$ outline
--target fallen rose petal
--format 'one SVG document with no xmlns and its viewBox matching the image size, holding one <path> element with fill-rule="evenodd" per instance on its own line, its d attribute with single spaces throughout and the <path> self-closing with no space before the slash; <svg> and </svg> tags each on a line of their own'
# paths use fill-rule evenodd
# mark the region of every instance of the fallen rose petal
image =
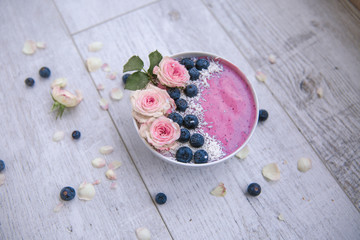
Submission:
<svg viewBox="0 0 360 240">
<path fill-rule="evenodd" d="M 36 42 L 35 42 L 31 40 L 26 40 L 25 42 L 22 50 L 24 54 L 29 55 L 31 55 L 35 53 L 36 51 Z"/>
<path fill-rule="evenodd" d="M 246 146 L 236 154 L 236 157 L 240 159 L 244 159 L 248 156 L 249 152 L 249 150 L 248 146 Z"/>
<path fill-rule="evenodd" d="M 85 201 L 92 200 L 94 198 L 96 191 L 95 193 L 95 189 L 93 185 L 94 184 L 83 182 L 79 187 L 77 191 L 78 193 L 78 198 L 81 200 L 87 200 Z"/>
<path fill-rule="evenodd" d="M 58 131 L 54 133 L 52 139 L 54 142 L 58 142 L 62 140 L 64 138 L 65 134 L 63 131 Z"/>
<path fill-rule="evenodd" d="M 110 72 L 111 70 L 108 64 L 106 63 L 104 63 L 101 67 L 101 69 L 105 72 Z"/>
<path fill-rule="evenodd" d="M 55 212 L 59 212 L 62 208 L 64 205 L 64 203 L 59 203 L 58 206 L 57 204 L 53 210 Z"/>
<path fill-rule="evenodd" d="M 263 176 L 268 180 L 272 181 L 276 181 L 280 179 L 280 170 L 277 164 L 275 163 L 271 163 L 263 167 L 262 172 Z"/>
<path fill-rule="evenodd" d="M 106 164 L 105 160 L 102 158 L 94 158 L 96 159 L 92 160 L 92 162 L 91 162 L 93 167 L 97 168 L 101 168 L 105 166 Z"/>
<path fill-rule="evenodd" d="M 0 173 L 0 186 L 4 184 L 5 180 L 5 174 L 4 173 Z"/>
<path fill-rule="evenodd" d="M 112 169 L 108 169 L 110 170 L 107 170 L 105 174 L 108 179 L 111 180 L 116 180 L 117 179 L 116 174 Z"/>
<path fill-rule="evenodd" d="M 148 229 L 144 227 L 139 227 L 141 228 L 136 229 L 136 235 L 138 240 L 150 240 L 151 238 L 151 233 Z"/>
<path fill-rule="evenodd" d="M 266 76 L 265 74 L 259 71 L 257 72 L 256 73 L 256 79 L 262 82 L 266 82 L 267 77 Z"/>
<path fill-rule="evenodd" d="M 318 97 L 321 98 L 323 97 L 323 88 L 319 87 L 316 92 Z"/>
<path fill-rule="evenodd" d="M 46 43 L 44 42 L 36 42 L 36 47 L 40 49 L 45 49 L 46 47 Z"/>
<path fill-rule="evenodd" d="M 98 179 L 96 180 L 91 184 L 95 185 L 99 185 L 101 182 L 102 181 Z"/>
<path fill-rule="evenodd" d="M 115 161 L 111 162 L 108 166 L 109 169 L 111 169 L 115 170 L 121 166 L 122 164 L 122 162 L 118 161 Z"/>
<path fill-rule="evenodd" d="M 89 72 L 94 72 L 99 69 L 102 65 L 102 60 L 98 58 L 94 57 L 91 57 L 86 60 L 86 64 Z"/>
<path fill-rule="evenodd" d="M 300 172 L 305 172 L 311 169 L 312 165 L 312 163 L 311 159 L 307 158 L 300 158 L 297 163 L 297 167 Z"/>
<path fill-rule="evenodd" d="M 88 45 L 88 50 L 91 52 L 95 52 L 101 50 L 103 46 L 103 43 L 98 41 L 96 42 L 94 42 Z"/>
<path fill-rule="evenodd" d="M 109 104 L 107 100 L 103 98 L 99 100 L 100 107 L 104 110 L 108 110 L 109 106 Z"/>
<path fill-rule="evenodd" d="M 98 90 L 104 90 L 105 88 L 103 84 L 98 84 L 97 87 Z"/>
<path fill-rule="evenodd" d="M 117 183 L 116 182 L 112 182 L 110 186 L 111 189 L 116 189 L 117 187 Z"/>
<path fill-rule="evenodd" d="M 270 54 L 268 58 L 268 60 L 271 64 L 275 64 L 276 62 L 276 56 L 272 54 Z"/>
<path fill-rule="evenodd" d="M 79 90 L 75 90 L 75 92 L 77 96 L 77 98 L 79 102 L 83 100 L 83 95 L 81 91 Z"/>
<path fill-rule="evenodd" d="M 280 221 L 284 221 L 285 220 L 283 215 L 281 214 L 279 214 L 278 218 Z"/>
<path fill-rule="evenodd" d="M 123 93 L 121 89 L 119 88 L 113 88 L 111 91 L 110 95 L 113 100 L 121 100 L 123 96 Z"/>
<path fill-rule="evenodd" d="M 114 149 L 112 146 L 102 146 L 99 150 L 100 153 L 105 155 L 108 154 L 112 153 Z"/>
<path fill-rule="evenodd" d="M 111 80 L 115 80 L 117 75 L 117 72 L 113 72 L 111 73 L 106 75 L 106 79 L 107 78 Z"/>
<path fill-rule="evenodd" d="M 220 197 L 224 197 L 226 194 L 226 189 L 223 183 L 220 183 L 217 187 L 213 189 L 210 193 L 215 196 Z"/>
<path fill-rule="evenodd" d="M 59 88 L 63 88 L 67 85 L 67 81 L 69 81 L 65 78 L 58 78 L 54 80 L 51 85 L 51 88 L 53 88 L 57 86 L 61 87 Z"/>
</svg>

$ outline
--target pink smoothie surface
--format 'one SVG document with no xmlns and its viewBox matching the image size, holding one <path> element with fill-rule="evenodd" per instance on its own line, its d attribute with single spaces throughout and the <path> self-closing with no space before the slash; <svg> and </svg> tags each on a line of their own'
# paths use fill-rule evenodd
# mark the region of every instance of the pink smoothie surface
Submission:
<svg viewBox="0 0 360 240">
<path fill-rule="evenodd" d="M 204 127 L 204 131 L 210 135 L 215 136 L 217 140 L 221 141 L 223 145 L 223 150 L 226 156 L 234 152 L 248 139 L 257 120 L 256 117 L 257 114 L 256 109 L 255 97 L 243 73 L 235 66 L 226 60 L 220 59 L 216 59 L 223 67 L 223 71 L 212 75 L 208 80 L 210 87 L 203 90 L 202 95 L 203 100 L 200 100 L 200 103 L 206 110 L 204 114 L 205 121 L 213 128 Z"/>
</svg>

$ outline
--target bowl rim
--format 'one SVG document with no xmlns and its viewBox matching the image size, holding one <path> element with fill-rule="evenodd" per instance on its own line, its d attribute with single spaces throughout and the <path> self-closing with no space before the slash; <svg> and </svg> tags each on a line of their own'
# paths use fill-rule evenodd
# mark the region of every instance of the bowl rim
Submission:
<svg viewBox="0 0 360 240">
<path fill-rule="evenodd" d="M 179 166 L 194 168 L 198 168 L 212 166 L 224 162 L 232 157 L 246 146 L 251 138 L 257 126 L 258 122 L 259 108 L 257 95 L 253 86 L 244 73 L 235 65 L 230 61 L 222 57 L 212 53 L 207 52 L 195 51 L 191 51 L 187 52 L 181 52 L 170 56 L 171 58 L 198 57 L 211 57 L 215 59 L 220 58 L 232 64 L 242 74 L 250 88 L 254 98 L 256 109 L 256 113 L 255 122 L 252 129 L 245 142 L 238 148 L 232 153 L 223 158 L 216 161 L 205 163 L 200 164 L 190 163 L 185 163 L 177 161 L 163 155 L 155 150 L 145 139 L 141 137 L 139 133 L 139 129 L 136 121 L 134 117 L 132 117 L 134 126 L 139 136 L 142 141 L 153 154 L 168 163 Z"/>
</svg>

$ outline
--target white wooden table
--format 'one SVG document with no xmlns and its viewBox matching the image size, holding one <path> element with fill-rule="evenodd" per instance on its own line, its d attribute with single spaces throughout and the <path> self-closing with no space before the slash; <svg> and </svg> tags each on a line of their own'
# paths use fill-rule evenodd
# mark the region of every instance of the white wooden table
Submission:
<svg viewBox="0 0 360 240">
<path fill-rule="evenodd" d="M 136 239 L 135 229 L 145 227 L 151 231 L 153 239 L 360 239 L 360 151 L 360 12 L 345 0 L 278 0 L 274 1 L 198 0 L 170 1 L 52 0 L 0 0 L 0 106 L 1 118 L 0 158 L 6 162 L 6 181 L 0 188 L 0 239 Z M 154 157 L 142 144 L 132 124 L 128 91 L 120 102 L 110 101 L 109 111 L 101 110 L 97 101 L 102 97 L 109 99 L 110 88 L 123 87 L 120 77 L 109 81 L 102 70 L 89 74 L 84 65 L 85 59 L 92 56 L 99 57 L 118 73 L 129 57 L 136 54 L 144 58 L 156 48 L 164 55 L 193 50 L 217 53 L 235 63 L 248 77 L 256 89 L 261 107 L 269 111 L 270 118 L 258 127 L 249 144 L 250 154 L 246 160 L 232 159 L 223 164 L 205 169 L 190 170 L 169 165 Z M 55 120 L 55 115 L 51 111 L 50 83 L 57 77 L 66 77 L 69 81 L 67 90 L 81 89 L 85 100 L 76 108 L 66 112 L 61 120 Z M 68 185 L 77 188 L 83 180 L 92 182 L 97 179 L 102 181 L 96 188 L 96 196 L 92 201 L 84 202 L 77 198 L 68 203 L 57 213 L 52 210 L 59 202 L 59 190 Z M 105 157 L 107 162 L 119 160 L 124 164 L 117 171 L 117 189 L 110 189 L 111 182 L 104 175 L 105 169 L 96 169 L 91 166 L 91 160 L 101 156 L 98 151 L 102 145 L 113 145 L 116 151 Z M 275 161 L 281 169 L 281 179 L 277 182 L 267 182 L 261 175 L 262 166 Z M 28 57 L 21 52 L 26 39 L 47 42 L 47 48 Z M 295 165 L 301 156 L 313 159 L 313 169 L 301 174 Z M 259 182 L 264 190 L 256 199 L 245 194 L 247 185 L 252 182 Z M 227 188 L 227 195 L 221 199 L 208 194 L 221 181 Z M 53 71 L 50 80 L 40 79 L 37 72 L 41 66 L 47 66 Z M 165 192 L 169 199 L 165 205 L 156 205 L 152 200 L 157 192 Z M 104 42 L 104 49 L 95 53 L 87 51 L 87 45 L 94 41 Z M 66 132 L 65 139 L 57 143 L 52 141 L 52 134 L 58 130 Z M 269 77 L 265 84 L 257 81 L 254 74 L 259 69 Z M 76 129 L 83 134 L 79 141 L 71 140 L 71 132 Z M 32 76 L 36 82 L 33 88 L 26 87 L 23 80 Z M 267 59 L 270 53 L 278 57 L 276 64 L 270 64 Z M 324 98 L 317 98 L 316 91 L 320 86 L 324 91 Z M 105 84 L 105 90 L 97 91 L 96 84 Z M 280 213 L 284 216 L 284 221 L 277 220 Z"/>
</svg>

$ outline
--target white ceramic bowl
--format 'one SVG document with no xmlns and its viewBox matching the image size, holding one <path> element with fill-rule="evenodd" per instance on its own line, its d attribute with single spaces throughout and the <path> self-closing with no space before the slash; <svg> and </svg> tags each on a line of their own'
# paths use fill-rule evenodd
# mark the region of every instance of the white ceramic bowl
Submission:
<svg viewBox="0 0 360 240">
<path fill-rule="evenodd" d="M 256 108 L 256 119 L 252 129 L 246 141 L 236 150 L 232 153 L 228 155 L 223 158 L 216 161 L 201 164 L 187 163 L 183 163 L 162 155 L 162 154 L 158 152 L 150 145 L 138 134 L 145 146 L 157 157 L 163 160 L 168 163 L 176 165 L 181 166 L 192 168 L 201 168 L 214 165 L 225 161 L 231 158 L 247 144 L 254 132 L 257 125 L 258 114 L 259 112 L 258 101 L 257 96 L 255 92 L 253 87 L 244 74 L 239 70 L 239 71 L 247 82 L 251 90 L 253 95 Z M 178 58 L 195 57 L 207 56 L 215 58 L 221 58 L 229 62 L 231 62 L 225 59 L 214 54 L 203 52 L 185 52 L 179 53 L 170 57 L 174 58 Z M 133 120 L 134 126 L 138 133 L 138 127 L 134 118 Z"/>
</svg>

